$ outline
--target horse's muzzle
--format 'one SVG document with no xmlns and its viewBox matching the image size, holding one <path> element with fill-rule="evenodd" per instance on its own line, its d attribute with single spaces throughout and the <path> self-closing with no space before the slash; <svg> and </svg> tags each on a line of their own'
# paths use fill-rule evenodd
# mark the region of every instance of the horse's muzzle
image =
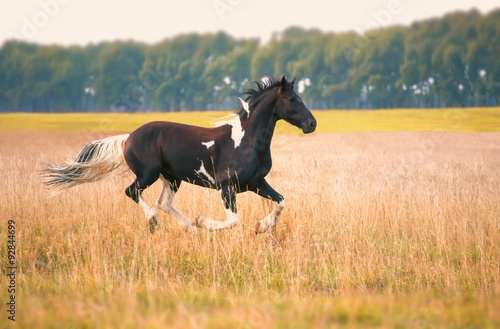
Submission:
<svg viewBox="0 0 500 329">
<path fill-rule="evenodd" d="M 317 124 L 317 122 L 315 118 L 314 117 L 310 117 L 302 126 L 302 129 L 303 133 L 308 134 L 314 132 L 316 128 Z"/>
</svg>

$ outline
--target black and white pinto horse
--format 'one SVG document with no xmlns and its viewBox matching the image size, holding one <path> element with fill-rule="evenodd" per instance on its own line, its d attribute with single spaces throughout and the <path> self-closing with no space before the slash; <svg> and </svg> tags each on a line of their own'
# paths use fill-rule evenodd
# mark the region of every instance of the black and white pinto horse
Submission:
<svg viewBox="0 0 500 329">
<path fill-rule="evenodd" d="M 316 127 L 316 120 L 294 90 L 294 81 L 288 81 L 284 76 L 280 79 L 266 78 L 256 84 L 256 88 L 247 90 L 244 94 L 245 100 L 240 98 L 241 104 L 233 119 L 214 125 L 214 129 L 161 121 L 147 123 L 128 135 L 113 136 L 87 144 L 74 161 L 68 161 L 62 165 L 48 165 L 44 173 L 44 182 L 56 193 L 79 184 L 98 181 L 108 176 L 125 162 L 136 177 L 135 181 L 125 190 L 126 195 L 140 205 L 144 211 L 152 234 L 158 225 L 158 212 L 142 196 L 143 191 L 159 179 L 163 182 L 163 188 L 155 205 L 174 218 L 181 227 L 190 232 L 196 232 L 195 226 L 212 231 L 235 227 L 238 222 L 235 195 L 240 192 L 251 191 L 274 201 L 275 207 L 271 214 L 256 224 L 256 233 L 262 233 L 275 226 L 277 219 L 284 207 L 284 198 L 269 185 L 265 178 L 272 166 L 270 146 L 277 120 L 282 119 L 299 128 L 306 134 L 314 131 Z M 202 186 L 216 189 L 220 192 L 227 217 L 225 221 L 217 221 L 201 216 L 192 221 L 173 207 L 173 198 L 183 181 Z"/>
</svg>

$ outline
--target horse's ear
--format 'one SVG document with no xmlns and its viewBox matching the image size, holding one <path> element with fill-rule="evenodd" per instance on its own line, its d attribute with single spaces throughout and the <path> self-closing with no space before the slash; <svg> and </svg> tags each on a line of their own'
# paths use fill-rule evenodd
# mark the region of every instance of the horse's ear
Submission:
<svg viewBox="0 0 500 329">
<path fill-rule="evenodd" d="M 294 82 L 295 84 L 296 77 L 293 77 L 295 78 L 291 81 L 292 89 L 294 86 Z"/>
<path fill-rule="evenodd" d="M 285 77 L 285 75 L 284 75 L 281 80 L 281 87 L 282 89 L 286 89 L 287 85 L 287 81 Z"/>
</svg>

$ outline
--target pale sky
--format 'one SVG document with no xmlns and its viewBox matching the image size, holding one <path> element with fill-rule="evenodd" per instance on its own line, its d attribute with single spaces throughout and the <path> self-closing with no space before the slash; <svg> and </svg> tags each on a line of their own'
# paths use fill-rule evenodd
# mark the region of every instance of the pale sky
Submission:
<svg viewBox="0 0 500 329">
<path fill-rule="evenodd" d="M 274 32 L 279 32 L 292 25 L 307 28 L 318 28 L 323 31 L 343 32 L 353 30 L 360 32 L 376 27 L 398 24 L 408 25 L 413 21 L 434 17 L 438 17 L 450 12 L 475 8 L 484 14 L 500 6 L 499 0 L 348 0 L 341 1 L 313 0 L 166 0 L 144 0 L 138 1 L 110 0 L 0 0 L 0 45 L 6 40 L 14 38 L 42 44 L 83 45 L 90 43 L 120 39 L 142 41 L 150 44 L 183 33 L 196 32 L 200 33 L 224 31 L 235 37 L 258 37 L 264 42 L 268 41 Z"/>
</svg>

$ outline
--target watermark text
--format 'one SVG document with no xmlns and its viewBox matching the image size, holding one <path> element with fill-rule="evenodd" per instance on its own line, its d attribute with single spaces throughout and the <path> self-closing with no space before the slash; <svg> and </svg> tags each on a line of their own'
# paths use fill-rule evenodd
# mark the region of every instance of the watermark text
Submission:
<svg viewBox="0 0 500 329">
<path fill-rule="evenodd" d="M 8 319 L 15 322 L 16 312 L 16 272 L 17 268 L 16 263 L 16 229 L 14 220 L 9 220 L 7 230 L 8 234 L 7 239 L 7 251 L 8 249 L 7 258 L 7 271 L 8 282 L 7 291 L 9 298 L 8 297 L 7 307 Z"/>
</svg>

